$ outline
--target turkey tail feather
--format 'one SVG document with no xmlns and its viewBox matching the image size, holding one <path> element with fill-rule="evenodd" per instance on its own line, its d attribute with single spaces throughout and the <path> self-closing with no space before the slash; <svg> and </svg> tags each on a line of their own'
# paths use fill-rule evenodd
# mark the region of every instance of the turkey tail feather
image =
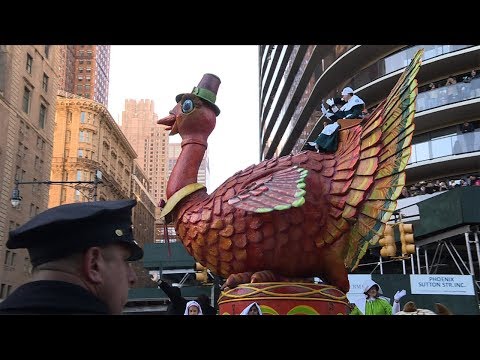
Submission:
<svg viewBox="0 0 480 360">
<path fill-rule="evenodd" d="M 415 104 L 418 91 L 416 76 L 420 68 L 423 49 L 420 49 L 406 68 L 386 99 L 380 104 L 372 115 L 363 126 L 361 156 L 366 162 L 370 162 L 371 166 L 363 165 L 367 168 L 374 168 L 372 185 L 367 189 L 365 200 L 359 206 L 357 214 L 357 221 L 350 231 L 348 247 L 345 264 L 349 270 L 355 269 L 366 252 L 369 245 L 375 245 L 382 234 L 386 223 L 397 206 L 397 200 L 405 183 L 405 169 L 411 154 L 411 143 L 414 127 Z M 368 180 L 356 180 L 363 175 L 356 173 L 354 183 L 368 183 Z M 378 152 L 378 145 L 382 149 Z"/>
</svg>

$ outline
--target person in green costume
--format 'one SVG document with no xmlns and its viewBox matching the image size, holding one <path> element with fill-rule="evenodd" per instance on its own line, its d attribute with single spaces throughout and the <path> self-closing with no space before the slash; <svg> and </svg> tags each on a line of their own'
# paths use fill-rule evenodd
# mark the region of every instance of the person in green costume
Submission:
<svg viewBox="0 0 480 360">
<path fill-rule="evenodd" d="M 350 314 L 351 315 L 389 315 L 396 314 L 400 309 L 400 299 L 406 294 L 406 290 L 397 291 L 394 297 L 394 305 L 392 306 L 387 298 L 380 296 L 383 292 L 379 284 L 370 279 L 364 282 L 363 287 L 365 299 L 362 298 L 356 301 Z"/>
</svg>

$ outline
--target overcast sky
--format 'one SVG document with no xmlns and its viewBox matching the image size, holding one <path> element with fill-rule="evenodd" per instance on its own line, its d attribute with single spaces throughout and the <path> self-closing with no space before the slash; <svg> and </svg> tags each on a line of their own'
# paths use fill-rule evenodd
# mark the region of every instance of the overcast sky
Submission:
<svg viewBox="0 0 480 360">
<path fill-rule="evenodd" d="M 209 193 L 216 189 L 222 182 L 239 170 L 259 162 L 258 93 L 258 46 L 226 46 L 222 45 L 210 46 L 188 46 L 182 45 L 168 46 L 164 45 L 132 46 L 121 45 L 111 47 L 109 103 L 108 108 L 114 119 L 120 122 L 125 99 L 152 99 L 159 118 L 166 116 L 175 105 L 175 96 L 180 93 L 189 92 L 197 85 L 205 73 L 213 73 L 221 79 L 216 102 L 222 113 L 217 117 L 216 127 L 209 138 L 210 177 Z M 178 135 L 170 138 L 171 142 L 181 142 Z"/>
</svg>

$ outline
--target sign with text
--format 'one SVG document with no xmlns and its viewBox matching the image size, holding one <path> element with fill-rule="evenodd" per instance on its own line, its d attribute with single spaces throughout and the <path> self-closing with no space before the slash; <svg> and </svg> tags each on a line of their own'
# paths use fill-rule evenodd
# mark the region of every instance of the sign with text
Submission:
<svg viewBox="0 0 480 360">
<path fill-rule="evenodd" d="M 411 294 L 431 294 L 454 295 L 475 295 L 472 276 L 468 275 L 439 275 L 436 274 L 432 275 L 410 275 Z"/>
<path fill-rule="evenodd" d="M 371 280 L 372 278 L 371 274 L 361 274 L 355 275 L 349 274 L 348 279 L 349 279 L 350 287 L 349 293 L 354 294 L 363 294 L 364 290 L 364 288 L 363 290 L 364 284 L 367 280 Z"/>
</svg>

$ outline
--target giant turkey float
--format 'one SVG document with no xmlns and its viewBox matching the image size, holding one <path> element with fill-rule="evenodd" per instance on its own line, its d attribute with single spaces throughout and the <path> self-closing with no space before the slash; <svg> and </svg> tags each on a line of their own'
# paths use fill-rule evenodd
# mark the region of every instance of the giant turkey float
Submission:
<svg viewBox="0 0 480 360">
<path fill-rule="evenodd" d="M 405 183 L 405 169 L 411 153 L 411 143 L 414 127 L 415 101 L 418 89 L 416 78 L 421 62 L 423 51 L 419 51 L 404 71 L 388 96 L 367 119 L 343 121 L 339 136 L 338 149 L 333 153 L 306 151 L 264 161 L 236 173 L 209 195 L 203 184 L 197 183 L 197 174 L 207 146 L 207 141 L 215 126 L 220 110 L 215 101 L 221 80 L 213 74 L 205 74 L 192 92 L 176 95 L 176 105 L 165 118 L 158 120 L 158 124 L 165 125 L 172 135 L 180 134 L 182 151 L 168 180 L 167 200 L 161 214 L 166 223 L 173 223 L 178 236 L 190 254 L 213 273 L 226 279 L 218 302 L 220 314 L 239 314 L 246 306 L 256 300 L 264 314 L 348 314 L 349 306 L 346 294 L 349 290 L 348 273 L 354 270 L 370 245 L 376 244 L 397 205 L 397 200 Z M 323 283 L 313 283 L 313 277 L 320 277 Z"/>
</svg>

